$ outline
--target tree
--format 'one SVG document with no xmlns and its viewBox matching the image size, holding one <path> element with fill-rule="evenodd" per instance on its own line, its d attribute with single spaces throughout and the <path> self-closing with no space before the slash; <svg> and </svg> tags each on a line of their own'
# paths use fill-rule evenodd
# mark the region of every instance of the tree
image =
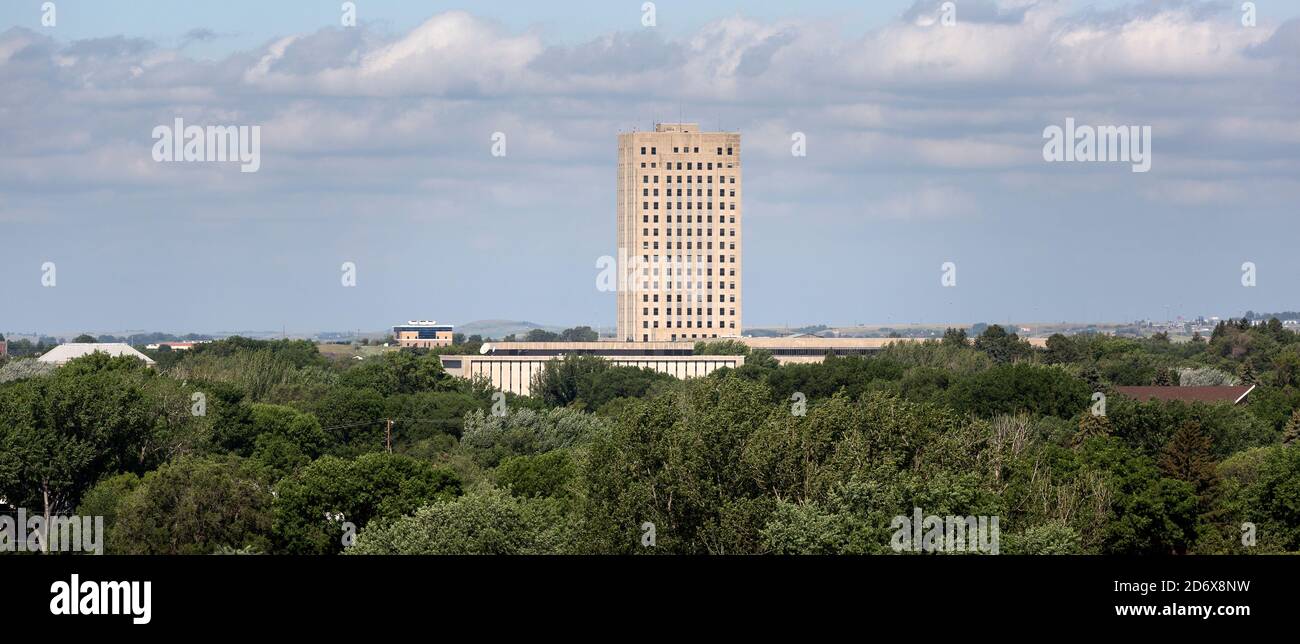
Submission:
<svg viewBox="0 0 1300 644">
<path fill-rule="evenodd" d="M 525 336 L 523 341 L 528 342 L 556 342 L 560 340 L 560 335 L 553 332 L 538 328 L 530 330 Z"/>
<path fill-rule="evenodd" d="M 960 328 L 950 328 L 945 329 L 942 341 L 943 344 L 951 346 L 959 346 L 963 347 L 967 345 L 968 339 L 966 331 Z"/>
<path fill-rule="evenodd" d="M 1064 368 L 1021 363 L 997 365 L 988 370 L 962 378 L 948 389 L 949 401 L 955 409 L 985 417 L 1022 412 L 1050 415 L 1065 419 L 1073 418 L 1080 410 L 1086 408 L 1092 392 L 1087 383 L 1071 374 Z"/>
<path fill-rule="evenodd" d="M 1081 445 L 1091 438 L 1109 436 L 1112 430 L 1109 420 L 1106 416 L 1093 414 L 1089 412 L 1085 412 L 1081 417 L 1078 430 L 1074 440 L 1076 447 Z"/>
<path fill-rule="evenodd" d="M 1297 409 L 1290 417 L 1286 424 L 1283 433 L 1283 443 L 1287 445 L 1296 445 L 1300 440 L 1300 409 Z"/>
<path fill-rule="evenodd" d="M 320 456 L 326 444 L 326 436 L 315 416 L 286 406 L 263 404 L 253 404 L 250 409 L 251 422 L 256 434 L 252 456 L 253 460 L 265 466 L 279 478 L 295 471 Z"/>
<path fill-rule="evenodd" d="M 1208 504 L 1208 498 L 1217 484 L 1216 463 L 1213 457 L 1210 438 L 1202 432 L 1200 424 L 1194 421 L 1188 421 L 1181 424 L 1178 430 L 1163 450 L 1159 462 L 1160 469 L 1166 476 L 1191 483 L 1199 496 Z"/>
<path fill-rule="evenodd" d="M 1164 367 L 1162 367 L 1157 370 L 1153 381 L 1153 385 L 1166 387 L 1175 386 L 1178 384 L 1176 375 L 1169 369 Z"/>
<path fill-rule="evenodd" d="M 0 496 L 15 506 L 41 508 L 46 519 L 55 514 L 70 513 L 80 501 L 82 494 L 106 474 L 117 472 L 144 472 L 158 457 L 156 447 L 160 439 L 156 412 L 151 408 L 144 386 L 157 375 L 130 357 L 113 358 L 101 353 L 74 360 L 49 377 L 20 381 L 0 388 Z"/>
<path fill-rule="evenodd" d="M 552 498 L 567 501 L 572 497 L 571 485 L 577 474 L 576 465 L 568 451 L 560 449 L 533 456 L 517 456 L 504 459 L 494 472 L 498 484 L 507 489 L 514 495 L 523 498 Z"/>
<path fill-rule="evenodd" d="M 1241 364 L 1237 374 L 1240 381 L 1244 384 L 1250 385 L 1257 384 L 1258 382 L 1254 367 L 1252 361 L 1248 359 Z"/>
<path fill-rule="evenodd" d="M 498 489 L 489 489 L 452 500 L 444 500 L 428 505 L 390 523 L 365 528 L 358 534 L 355 547 L 348 549 L 347 554 L 477 555 L 519 555 L 562 554 L 571 549 L 568 545 L 573 532 L 555 502 L 541 499 L 520 499 Z"/>
<path fill-rule="evenodd" d="M 356 389 L 370 389 L 384 396 L 441 390 L 451 386 L 451 378 L 445 371 L 437 354 L 418 350 L 401 350 L 388 352 L 365 360 L 344 372 L 340 384 Z"/>
<path fill-rule="evenodd" d="M 597 433 L 605 429 L 608 423 L 603 418 L 568 408 L 557 408 L 541 411 L 523 408 L 511 410 L 504 416 L 486 414 L 480 408 L 465 415 L 465 427 L 460 447 L 483 467 L 495 467 L 508 458 L 516 456 L 529 456 L 585 444 Z"/>
<path fill-rule="evenodd" d="M 75 343 L 98 343 L 97 339 L 93 336 L 83 333 L 75 338 L 72 342 Z"/>
<path fill-rule="evenodd" d="M 375 519 L 395 519 L 427 504 L 457 496 L 461 493 L 461 481 L 452 471 L 405 456 L 383 453 L 370 453 L 351 460 L 325 456 L 277 483 L 273 530 L 278 551 L 293 554 L 332 554 L 343 549 L 344 523 L 350 523 L 359 530 Z"/>
<path fill-rule="evenodd" d="M 531 389 L 532 395 L 541 398 L 548 406 L 567 406 L 578 399 L 579 380 L 587 374 L 603 372 L 609 368 L 609 364 L 599 357 L 586 355 L 569 354 L 560 359 L 550 360 L 542 370 L 534 378 Z"/>
<path fill-rule="evenodd" d="M 1105 471 L 1110 499 L 1110 519 L 1105 528 L 1103 551 L 1113 554 L 1168 554 L 1186 552 L 1195 541 L 1199 501 L 1193 486 L 1187 482 L 1163 476 L 1150 458 L 1112 438 L 1087 441 L 1080 453 L 1084 464 Z"/>
<path fill-rule="evenodd" d="M 111 533 L 115 525 L 118 511 L 124 501 L 140 484 L 141 478 L 131 472 L 106 477 L 85 493 L 76 511 L 77 516 L 103 516 L 105 532 Z"/>
<path fill-rule="evenodd" d="M 995 324 L 987 328 L 975 339 L 975 348 L 987 354 L 997 363 L 1009 363 L 1029 355 L 1031 351 L 1028 342 L 1020 340 L 1016 334 L 1007 332 L 1002 326 Z"/>
<path fill-rule="evenodd" d="M 560 340 L 564 342 L 594 342 L 599 340 L 598 333 L 588 326 L 580 326 L 563 330 L 560 335 Z"/>
<path fill-rule="evenodd" d="M 265 550 L 269 544 L 272 499 L 270 484 L 239 458 L 208 459 L 184 457 L 147 474 L 138 485 L 117 507 L 117 516 L 108 540 L 108 549 L 115 554 L 209 554 L 227 548 Z"/>
</svg>

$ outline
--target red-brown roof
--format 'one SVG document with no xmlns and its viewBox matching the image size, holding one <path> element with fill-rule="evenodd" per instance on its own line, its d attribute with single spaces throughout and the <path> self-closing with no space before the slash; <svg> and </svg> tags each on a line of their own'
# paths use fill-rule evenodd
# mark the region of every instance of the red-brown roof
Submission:
<svg viewBox="0 0 1300 644">
<path fill-rule="evenodd" d="M 1241 402 L 1255 385 L 1241 386 L 1120 386 L 1114 388 L 1118 393 L 1142 401 L 1151 400 L 1195 402 L 1225 402 L 1235 404 Z"/>
</svg>

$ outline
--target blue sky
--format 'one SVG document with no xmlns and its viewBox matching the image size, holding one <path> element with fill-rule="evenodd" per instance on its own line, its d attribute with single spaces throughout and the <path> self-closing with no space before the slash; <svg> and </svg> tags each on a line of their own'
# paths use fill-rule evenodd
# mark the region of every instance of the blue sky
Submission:
<svg viewBox="0 0 1300 644">
<path fill-rule="evenodd" d="M 614 297 L 595 288 L 597 258 L 614 254 L 614 157 L 617 132 L 679 117 L 742 132 L 745 153 L 745 324 L 767 324 L 1110 320 L 1299 308 L 1296 204 L 1300 202 L 1300 3 L 1257 1 L 1257 25 L 1243 26 L 1238 2 L 958 1 L 955 26 L 936 25 L 940 2 L 655 2 L 656 26 L 643 26 L 640 2 L 357 2 L 359 27 L 339 26 L 339 2 L 59 2 L 54 27 L 41 25 L 41 1 L 0 4 L 0 293 L 0 332 L 101 330 L 376 329 L 409 318 L 524 319 L 547 324 L 613 324 Z M 240 174 L 237 164 L 158 164 L 150 157 L 152 129 L 179 116 L 199 125 L 260 125 L 263 137 L 261 170 Z M 1152 171 L 1134 174 L 1125 163 L 1044 163 L 1042 130 L 1069 117 L 1083 123 L 1152 127 Z M 340 263 L 357 263 L 357 287 L 340 287 Z M 940 265 L 957 264 L 957 286 L 940 287 Z M 506 157 L 489 154 L 494 131 L 509 137 Z M 807 157 L 789 154 L 793 132 L 807 135 Z M 41 265 L 57 265 L 57 287 L 41 286 Z M 1257 286 L 1241 286 L 1241 264 L 1256 264 Z"/>
</svg>

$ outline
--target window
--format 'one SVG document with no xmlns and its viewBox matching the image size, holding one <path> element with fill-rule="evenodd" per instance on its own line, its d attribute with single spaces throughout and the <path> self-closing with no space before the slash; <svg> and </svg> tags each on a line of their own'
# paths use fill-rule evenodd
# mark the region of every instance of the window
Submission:
<svg viewBox="0 0 1300 644">
<path fill-rule="evenodd" d="M 651 154 L 653 155 L 657 155 L 657 150 L 655 147 L 651 147 Z"/>
<path fill-rule="evenodd" d="M 645 155 L 646 153 L 646 147 L 642 146 L 640 149 L 640 154 Z"/>
<path fill-rule="evenodd" d="M 727 149 L 727 155 L 729 155 L 729 156 L 733 154 L 733 148 L 729 147 Z"/>
</svg>

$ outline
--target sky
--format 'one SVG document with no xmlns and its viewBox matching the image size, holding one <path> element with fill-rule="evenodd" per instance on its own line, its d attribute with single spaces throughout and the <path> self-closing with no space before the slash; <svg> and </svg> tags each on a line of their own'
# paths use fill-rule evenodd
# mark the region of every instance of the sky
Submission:
<svg viewBox="0 0 1300 644">
<path fill-rule="evenodd" d="M 614 294 L 597 289 L 600 257 L 615 256 L 615 158 L 618 133 L 678 119 L 741 133 L 743 150 L 744 325 L 1108 321 L 1300 309 L 1300 2 L 1256 0 L 1252 25 L 1239 2 L 958 0 L 950 14 L 939 1 L 821 2 L 654 2 L 651 22 L 643 2 L 356 2 L 356 26 L 343 26 L 341 2 L 54 1 L 53 21 L 41 1 L 3 0 L 0 17 L 0 333 L 101 331 L 376 330 L 407 320 L 525 320 L 548 325 L 614 325 Z M 258 126 L 261 139 L 256 173 L 229 162 L 181 163 L 155 161 L 154 131 L 180 118 L 190 126 Z M 1151 169 L 1136 173 L 1129 162 L 1047 162 L 1043 131 L 1068 119 L 1081 125 L 1150 128 Z M 355 286 L 343 286 L 343 262 L 355 265 Z M 505 134 L 505 155 L 493 155 L 495 133 Z M 952 262 L 955 285 L 943 286 L 944 264 Z M 805 155 L 792 153 L 795 135 L 806 141 Z M 1247 262 L 1253 266 L 1254 286 L 1242 284 Z"/>
</svg>

